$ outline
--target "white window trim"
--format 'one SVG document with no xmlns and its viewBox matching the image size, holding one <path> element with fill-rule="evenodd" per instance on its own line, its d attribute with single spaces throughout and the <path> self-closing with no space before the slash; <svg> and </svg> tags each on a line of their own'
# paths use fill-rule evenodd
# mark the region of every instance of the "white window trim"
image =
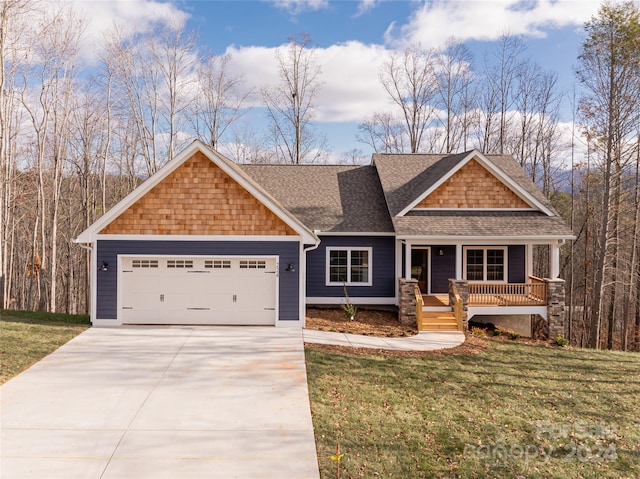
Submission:
<svg viewBox="0 0 640 479">
<path fill-rule="evenodd" d="M 326 264 L 325 279 L 325 286 L 343 286 L 345 283 L 348 286 L 372 286 L 373 267 L 372 260 L 372 247 L 347 247 L 334 246 L 326 248 L 326 256 L 325 260 Z M 347 278 L 351 278 L 351 251 L 368 251 L 368 282 L 352 282 L 349 280 L 344 283 L 343 282 L 330 282 L 330 251 L 347 251 Z"/>
<path fill-rule="evenodd" d="M 494 283 L 508 283 L 508 246 L 463 246 L 463 279 L 467 280 L 467 250 L 483 250 L 483 278 L 486 278 L 481 281 L 476 280 L 469 282 L 476 283 L 485 283 L 489 282 Z M 492 280 L 490 281 L 486 280 L 487 276 L 487 250 L 504 250 L 503 281 Z"/>
</svg>

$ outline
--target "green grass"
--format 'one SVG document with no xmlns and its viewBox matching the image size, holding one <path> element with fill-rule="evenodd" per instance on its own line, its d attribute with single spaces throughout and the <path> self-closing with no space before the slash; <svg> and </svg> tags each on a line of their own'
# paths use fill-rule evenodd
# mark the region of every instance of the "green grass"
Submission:
<svg viewBox="0 0 640 479">
<path fill-rule="evenodd" d="M 489 349 L 476 355 L 411 358 L 356 356 L 310 349 L 306 351 L 310 396 L 322 479 L 336 477 L 336 463 L 329 459 L 338 444 L 345 455 L 341 462 L 341 478 L 375 477 L 402 478 L 458 477 L 463 478 L 625 478 L 640 477 L 640 354 L 566 349 L 492 341 Z"/>
<path fill-rule="evenodd" d="M 89 327 L 89 318 L 85 315 L 70 315 L 51 313 L 2 310 L 0 316 L 0 385 L 52 352 Z"/>
</svg>

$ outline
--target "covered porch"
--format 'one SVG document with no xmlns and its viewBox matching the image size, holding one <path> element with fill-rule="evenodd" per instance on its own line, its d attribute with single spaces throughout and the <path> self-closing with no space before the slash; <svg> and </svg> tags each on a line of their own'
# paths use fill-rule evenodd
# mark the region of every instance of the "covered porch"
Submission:
<svg viewBox="0 0 640 479">
<path fill-rule="evenodd" d="M 539 316 L 548 323 L 550 334 L 563 334 L 564 312 L 564 281 L 558 278 L 560 264 L 559 259 L 560 240 L 512 241 L 505 245 L 505 239 L 469 239 L 453 244 L 449 243 L 428 241 L 416 238 L 398 242 L 399 275 L 400 281 L 411 289 L 408 293 L 414 297 L 416 323 L 419 330 L 466 330 L 470 319 L 474 317 Z M 543 277 L 533 275 L 534 245 L 548 245 L 548 268 Z M 403 300 L 399 298 L 400 310 Z"/>
</svg>

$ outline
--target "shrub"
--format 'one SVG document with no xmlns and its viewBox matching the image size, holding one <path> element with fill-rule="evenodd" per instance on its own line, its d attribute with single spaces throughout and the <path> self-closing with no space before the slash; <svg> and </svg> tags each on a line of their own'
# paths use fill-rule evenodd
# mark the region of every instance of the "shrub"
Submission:
<svg viewBox="0 0 640 479">
<path fill-rule="evenodd" d="M 502 330 L 498 328 L 497 328 L 493 330 L 493 336 L 501 336 L 502 334 Z"/>
<path fill-rule="evenodd" d="M 509 333 L 509 338 L 512 340 L 518 340 L 521 336 L 519 333 L 512 331 L 510 332 Z"/>
<path fill-rule="evenodd" d="M 472 327 L 471 330 L 472 335 L 476 336 L 480 336 L 482 337 L 486 336 L 486 332 L 484 329 L 476 327 Z"/>
<path fill-rule="evenodd" d="M 555 341 L 556 345 L 561 346 L 559 347 L 564 347 L 568 345 L 569 345 L 569 340 L 562 335 L 561 334 L 557 336 L 556 335 Z"/>
</svg>

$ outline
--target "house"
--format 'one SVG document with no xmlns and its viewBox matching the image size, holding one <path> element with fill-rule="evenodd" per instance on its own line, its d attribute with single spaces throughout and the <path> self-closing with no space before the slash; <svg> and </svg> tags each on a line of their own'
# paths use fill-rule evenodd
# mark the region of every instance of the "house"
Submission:
<svg viewBox="0 0 640 479">
<path fill-rule="evenodd" d="M 361 305 L 398 306 L 401 321 L 430 321 L 437 327 L 439 319 L 453 315 L 460 329 L 472 316 L 536 314 L 547 320 L 553 331 L 562 327 L 564 284 L 559 279 L 559 245 L 573 238 L 571 231 L 511 156 L 484 155 L 476 150 L 456 155 L 374 154 L 370 166 L 321 165 L 237 165 L 196 140 L 82 233 L 75 242 L 89 244 L 92 252 L 92 321 L 93 325 L 147 324 L 261 324 L 303 327 L 306 305 L 341 304 L 347 289 L 351 302 Z M 548 245 L 551 265 L 548 279 L 531 278 L 534 245 Z"/>
</svg>

